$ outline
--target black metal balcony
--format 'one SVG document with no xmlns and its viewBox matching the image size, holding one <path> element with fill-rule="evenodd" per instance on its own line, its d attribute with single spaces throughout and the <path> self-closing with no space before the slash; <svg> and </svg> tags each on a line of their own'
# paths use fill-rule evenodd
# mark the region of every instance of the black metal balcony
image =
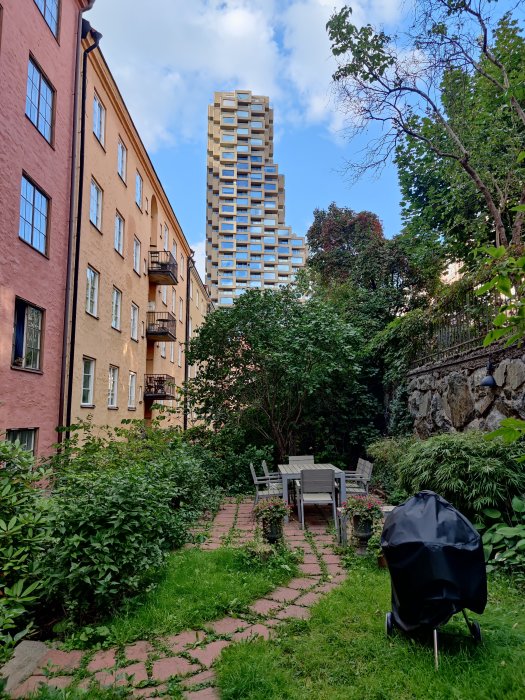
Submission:
<svg viewBox="0 0 525 700">
<path fill-rule="evenodd" d="M 172 376 L 164 374 L 146 374 L 144 377 L 144 400 L 159 400 L 172 399 L 176 398 L 176 387 L 174 378 Z"/>
<path fill-rule="evenodd" d="M 170 251 L 149 251 L 148 275 L 151 282 L 162 285 L 173 285 L 178 283 L 178 266 L 176 261 Z"/>
<path fill-rule="evenodd" d="M 150 312 L 147 312 L 146 331 L 146 336 L 149 341 L 166 341 L 170 342 L 176 340 L 176 333 L 177 321 L 174 315 L 169 312 L 159 312 L 154 311 Z"/>
</svg>

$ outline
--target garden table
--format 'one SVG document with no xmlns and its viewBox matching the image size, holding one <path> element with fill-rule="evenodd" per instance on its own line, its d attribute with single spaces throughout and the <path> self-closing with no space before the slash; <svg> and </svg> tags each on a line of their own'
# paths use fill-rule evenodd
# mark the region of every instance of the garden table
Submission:
<svg viewBox="0 0 525 700">
<path fill-rule="evenodd" d="M 334 471 L 334 477 L 339 480 L 340 488 L 340 503 L 346 501 L 346 489 L 345 472 L 331 464 L 306 463 L 302 462 L 293 463 L 279 464 L 278 469 L 282 477 L 283 491 L 283 498 L 288 504 L 288 483 L 291 481 L 300 480 L 302 470 L 309 470 L 330 469 Z"/>
</svg>

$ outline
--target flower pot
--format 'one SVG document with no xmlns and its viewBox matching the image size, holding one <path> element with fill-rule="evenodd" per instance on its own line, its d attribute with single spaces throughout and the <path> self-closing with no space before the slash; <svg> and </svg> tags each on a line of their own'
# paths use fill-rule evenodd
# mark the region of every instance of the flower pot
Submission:
<svg viewBox="0 0 525 700">
<path fill-rule="evenodd" d="M 365 518 L 361 516 L 355 515 L 353 517 L 353 533 L 358 542 L 358 553 L 362 554 L 366 553 L 366 550 L 368 541 L 372 535 L 373 522 L 371 518 Z"/>
<path fill-rule="evenodd" d="M 382 554 L 377 557 L 378 568 L 387 568 L 387 562 L 384 556 Z"/>
<path fill-rule="evenodd" d="M 272 521 L 262 520 L 262 531 L 264 540 L 271 544 L 275 544 L 283 539 L 283 520 L 270 520 Z"/>
</svg>

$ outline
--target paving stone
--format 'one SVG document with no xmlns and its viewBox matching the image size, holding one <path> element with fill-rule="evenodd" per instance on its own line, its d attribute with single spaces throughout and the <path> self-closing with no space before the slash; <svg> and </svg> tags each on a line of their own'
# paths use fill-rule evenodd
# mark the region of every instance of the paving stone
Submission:
<svg viewBox="0 0 525 700">
<path fill-rule="evenodd" d="M 153 697 L 159 694 L 166 692 L 167 687 L 165 684 L 143 688 L 134 688 L 132 691 L 132 695 L 136 697 L 141 697 L 146 698 Z"/>
<path fill-rule="evenodd" d="M 269 618 L 271 619 L 267 619 L 264 621 L 264 625 L 268 627 L 274 627 L 282 622 L 282 620 L 274 618 Z"/>
<path fill-rule="evenodd" d="M 269 639 L 270 635 L 270 629 L 266 626 L 262 624 L 256 624 L 251 626 L 244 630 L 233 635 L 232 640 L 235 641 L 240 641 L 248 639 L 255 636 L 260 636 L 265 639 Z"/>
<path fill-rule="evenodd" d="M 187 691 L 183 693 L 183 697 L 189 700 L 221 700 L 218 691 L 214 688 L 206 688 L 196 691 Z"/>
<path fill-rule="evenodd" d="M 208 682 L 215 681 L 215 673 L 212 669 L 208 669 L 188 678 L 184 681 L 185 687 L 189 688 L 199 684 Z"/>
<path fill-rule="evenodd" d="M 296 600 L 294 604 L 308 607 L 314 604 L 318 601 L 322 594 L 315 592 L 310 592 L 305 594 Z"/>
<path fill-rule="evenodd" d="M 118 670 L 116 674 L 125 677 L 132 676 L 132 683 L 135 684 L 148 680 L 148 676 L 146 668 L 144 663 L 136 663 Z"/>
<path fill-rule="evenodd" d="M 303 563 L 305 564 L 318 563 L 318 561 L 317 557 L 313 554 L 305 554 L 304 556 Z"/>
<path fill-rule="evenodd" d="M 209 626 L 215 633 L 219 635 L 228 634 L 232 634 L 238 630 L 243 629 L 249 625 L 243 620 L 232 618 L 227 618 L 211 623 Z"/>
<path fill-rule="evenodd" d="M 110 650 L 99 651 L 96 653 L 88 665 L 87 670 L 90 672 L 95 672 L 104 669 L 110 668 L 114 666 L 116 662 L 115 657 L 116 649 L 108 649 Z"/>
<path fill-rule="evenodd" d="M 8 692 L 30 677 L 37 667 L 40 660 L 48 650 L 47 646 L 43 642 L 29 641 L 23 641 L 16 646 L 12 657 L 9 662 L 2 667 L 1 672 L 2 677 L 7 679 L 5 690 Z"/>
<path fill-rule="evenodd" d="M 338 564 L 327 564 L 326 567 L 328 573 L 332 575 L 336 575 L 340 574 L 344 572 L 344 570 L 342 566 Z"/>
<path fill-rule="evenodd" d="M 281 602 L 287 602 L 292 600 L 296 598 L 298 594 L 296 589 L 285 587 L 281 587 L 274 590 L 269 596 L 273 600 Z"/>
<path fill-rule="evenodd" d="M 80 666 L 84 653 L 83 651 L 76 651 L 66 652 L 54 649 L 49 649 L 43 656 L 38 665 L 38 669 L 43 669 L 47 667 L 54 671 L 76 671 Z"/>
<path fill-rule="evenodd" d="M 315 579 L 309 578 L 304 577 L 300 578 L 292 579 L 288 584 L 288 588 L 292 588 L 300 590 L 310 588 L 315 583 Z"/>
<path fill-rule="evenodd" d="M 262 599 L 258 599 L 251 607 L 250 605 L 250 610 L 258 614 L 265 615 L 269 613 L 270 611 L 275 609 L 279 606 L 277 602 L 272 600 Z"/>
<path fill-rule="evenodd" d="M 105 670 L 101 670 L 94 674 L 93 678 L 99 685 L 104 687 L 109 686 L 116 684 L 122 685 L 123 680 L 125 684 L 125 682 L 123 678 L 120 679 L 120 683 L 117 682 L 118 680 L 115 672 Z"/>
<path fill-rule="evenodd" d="M 339 556 L 332 554 L 323 554 L 323 558 L 326 564 L 340 564 L 341 560 Z"/>
<path fill-rule="evenodd" d="M 321 569 L 319 565 L 320 564 L 301 564 L 299 567 L 300 571 L 305 574 L 321 574 Z"/>
<path fill-rule="evenodd" d="M 276 617 L 281 620 L 286 619 L 293 618 L 302 619 L 306 619 L 310 616 L 310 612 L 308 608 L 302 607 L 295 605 L 290 605 L 277 613 Z"/>
<path fill-rule="evenodd" d="M 47 677 L 39 675 L 37 676 L 31 676 L 13 690 L 11 690 L 10 694 L 12 698 L 23 698 L 28 695 L 34 692 L 42 684 L 46 685 Z"/>
<path fill-rule="evenodd" d="M 339 583 L 334 582 L 333 580 L 322 585 L 318 588 L 317 587 L 316 592 L 322 593 L 326 593 L 330 592 L 336 588 L 338 587 Z"/>
<path fill-rule="evenodd" d="M 185 659 L 180 657 L 174 657 L 159 660 L 154 662 L 152 672 L 152 676 L 153 680 L 158 681 L 168 680 L 171 676 L 184 675 L 198 671 L 201 669 L 195 664 L 191 663 Z"/>
<path fill-rule="evenodd" d="M 153 650 L 153 648 L 149 642 L 145 641 L 140 641 L 136 643 L 125 647 L 125 656 L 127 660 L 132 661 L 147 661 L 149 655 Z"/>
<path fill-rule="evenodd" d="M 192 630 L 184 631 L 176 635 L 168 637 L 164 640 L 166 645 L 172 652 L 177 653 L 183 650 L 188 645 L 194 644 L 204 637 L 204 633 Z"/>
<path fill-rule="evenodd" d="M 191 656 L 197 659 L 203 666 L 207 667 L 211 666 L 220 655 L 222 651 L 225 647 L 229 646 L 230 642 L 222 640 L 211 642 L 211 643 L 201 648 L 193 649 L 189 652 Z"/>
</svg>

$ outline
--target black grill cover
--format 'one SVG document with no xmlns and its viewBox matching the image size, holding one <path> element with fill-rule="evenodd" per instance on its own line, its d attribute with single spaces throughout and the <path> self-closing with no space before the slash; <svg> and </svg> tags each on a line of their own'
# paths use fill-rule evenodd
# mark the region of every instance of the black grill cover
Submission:
<svg viewBox="0 0 525 700">
<path fill-rule="evenodd" d="M 381 543 L 391 576 L 392 592 L 392 611 L 395 623 L 404 631 L 410 632 L 422 627 L 434 628 L 444 623 L 454 614 L 466 608 L 481 614 L 485 608 L 487 597 L 486 572 L 481 538 L 470 522 L 443 498 L 431 491 L 422 491 L 393 510 L 386 518 L 382 534 Z"/>
</svg>

